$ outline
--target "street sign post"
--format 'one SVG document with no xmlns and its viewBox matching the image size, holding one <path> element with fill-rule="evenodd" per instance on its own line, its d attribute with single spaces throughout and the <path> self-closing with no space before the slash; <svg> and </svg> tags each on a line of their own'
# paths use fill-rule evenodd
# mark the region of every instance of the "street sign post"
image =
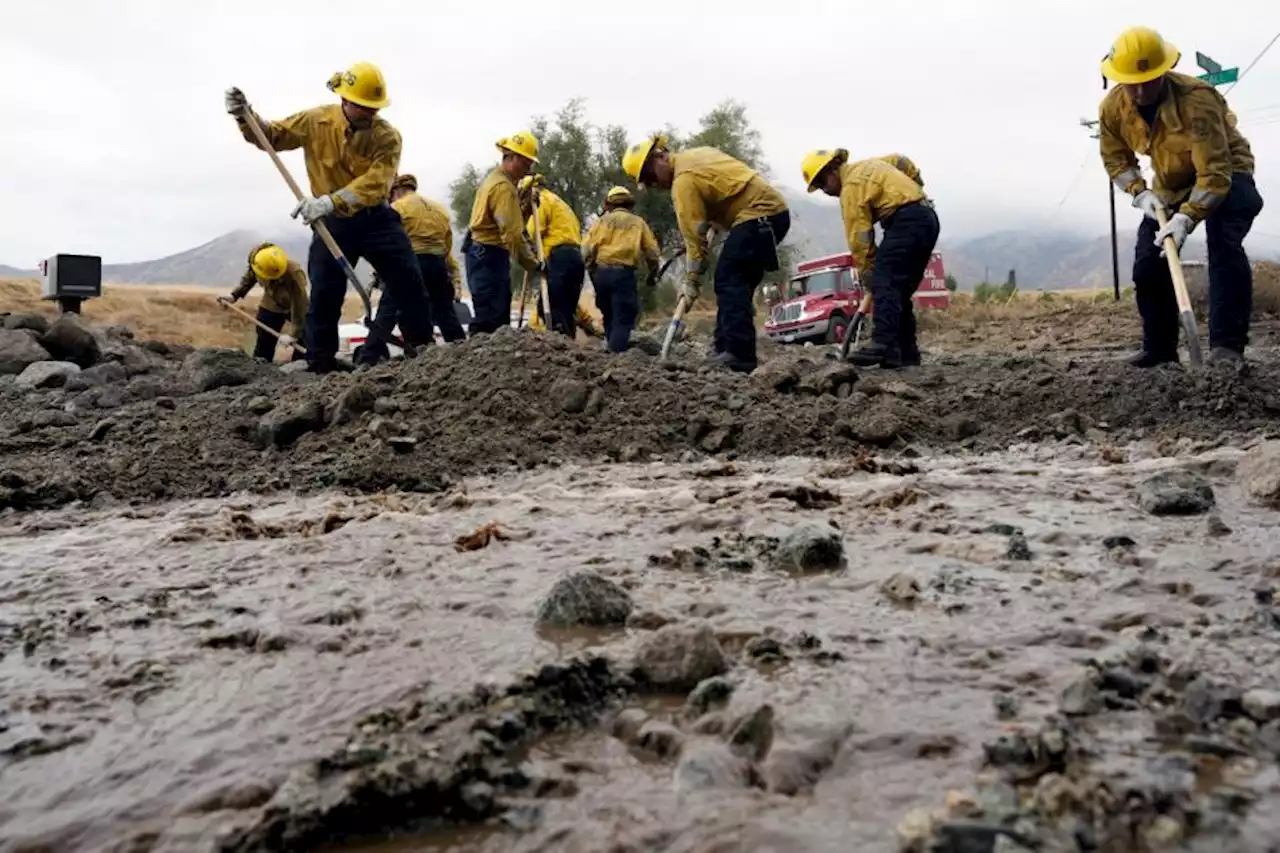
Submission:
<svg viewBox="0 0 1280 853">
<path fill-rule="evenodd" d="M 1216 87 L 1227 84 L 1237 82 L 1239 74 L 1239 67 L 1235 68 L 1229 68 L 1198 75 L 1198 79 L 1202 80 Z"/>
</svg>

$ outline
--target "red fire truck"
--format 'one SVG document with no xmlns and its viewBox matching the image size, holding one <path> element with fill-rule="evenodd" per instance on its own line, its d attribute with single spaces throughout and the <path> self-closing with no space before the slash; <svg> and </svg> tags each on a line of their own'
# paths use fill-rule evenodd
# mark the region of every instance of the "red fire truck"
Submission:
<svg viewBox="0 0 1280 853">
<path fill-rule="evenodd" d="M 804 261 L 798 265 L 797 276 L 788 283 L 788 292 L 772 305 L 763 329 L 771 339 L 780 343 L 842 343 L 847 333 L 857 337 L 865 333 L 870 311 L 873 307 L 852 266 L 851 256 L 848 252 Z M 917 308 L 947 308 L 951 295 L 945 284 L 946 276 L 941 255 L 935 251 L 913 299 Z"/>
</svg>

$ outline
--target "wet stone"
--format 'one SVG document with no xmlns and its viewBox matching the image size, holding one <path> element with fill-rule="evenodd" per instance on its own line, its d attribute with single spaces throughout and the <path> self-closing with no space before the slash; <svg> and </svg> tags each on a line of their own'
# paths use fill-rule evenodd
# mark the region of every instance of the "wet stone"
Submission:
<svg viewBox="0 0 1280 853">
<path fill-rule="evenodd" d="M 356 383 L 341 393 L 330 406 L 326 413 L 326 419 L 330 425 L 340 425 L 355 421 L 362 413 L 373 410 L 377 397 L 375 391 L 370 385 L 363 383 Z"/>
<path fill-rule="evenodd" d="M 900 604 L 912 604 L 920 597 L 921 585 L 916 578 L 904 572 L 896 572 L 880 583 L 880 592 L 893 602 Z"/>
<path fill-rule="evenodd" d="M 19 375 L 33 364 L 50 360 L 50 353 L 38 343 L 33 333 L 26 330 L 0 330 L 0 375 Z"/>
<path fill-rule="evenodd" d="M 630 614 L 626 620 L 626 627 L 636 630 L 657 630 L 673 621 L 668 617 L 653 611 L 637 611 Z"/>
<path fill-rule="evenodd" d="M 735 689 L 734 685 L 726 679 L 719 677 L 713 677 L 701 681 L 690 693 L 686 700 L 685 707 L 685 714 L 692 718 L 701 717 L 714 707 L 721 706 L 727 704 Z"/>
<path fill-rule="evenodd" d="M 317 400 L 309 400 L 289 409 L 276 409 L 266 415 L 259 421 L 256 432 L 256 438 L 260 446 L 282 448 L 289 447 L 305 434 L 322 429 L 325 423 L 324 410 Z"/>
<path fill-rule="evenodd" d="M 1244 692 L 1241 701 L 1244 710 L 1253 720 L 1264 724 L 1280 718 L 1280 691 L 1273 690 L 1256 689 Z"/>
<path fill-rule="evenodd" d="M 1237 469 L 1237 477 L 1246 492 L 1253 501 L 1264 506 L 1280 509 L 1280 441 L 1268 441 L 1249 450 L 1241 460 Z"/>
<path fill-rule="evenodd" d="M 842 533 L 832 526 L 807 523 L 794 528 L 781 538 L 771 557 L 771 564 L 775 570 L 796 573 L 806 573 L 844 570 L 845 566 L 844 546 Z"/>
<path fill-rule="evenodd" d="M 676 727 L 666 722 L 650 720 L 641 727 L 636 736 L 636 745 L 641 749 L 660 759 L 667 759 L 672 758 L 679 754 L 685 738 Z"/>
<path fill-rule="evenodd" d="M 5 330 L 30 330 L 43 335 L 49 328 L 50 322 L 45 315 L 31 313 L 16 313 L 5 316 L 0 326 Z"/>
<path fill-rule="evenodd" d="M 1206 520 L 1206 524 L 1205 531 L 1208 536 L 1215 537 L 1221 537 L 1230 535 L 1233 531 L 1228 525 L 1226 525 L 1220 516 L 1216 514 L 1210 514 Z"/>
<path fill-rule="evenodd" d="M 80 372 L 81 368 L 74 363 L 58 361 L 46 361 L 31 364 L 18 375 L 14 383 L 16 387 L 30 390 L 48 388 L 55 388 L 65 385 L 70 377 Z"/>
<path fill-rule="evenodd" d="M 1060 712 L 1069 716 L 1086 716 L 1099 712 L 1103 706 L 1098 675 L 1093 669 L 1086 669 L 1077 673 L 1062 691 L 1059 703 Z"/>
<path fill-rule="evenodd" d="M 1199 677 L 1190 682 L 1182 693 L 1178 707 L 1179 712 L 1193 723 L 1203 726 L 1225 716 L 1235 717 L 1243 713 L 1241 692 L 1232 686 L 1221 684 L 1204 677 Z"/>
<path fill-rule="evenodd" d="M 550 400 L 562 411 L 569 414 L 575 414 L 585 412 L 591 388 L 587 383 L 581 381 L 569 379 L 559 379 L 550 387 L 549 396 Z"/>
<path fill-rule="evenodd" d="M 741 719 L 732 731 L 729 740 L 730 749 L 736 754 L 753 762 L 760 762 L 766 757 L 772 746 L 774 735 L 774 711 L 771 705 L 765 704 L 758 707 Z"/>
<path fill-rule="evenodd" d="M 1017 718 L 1021 710 L 1021 704 L 1017 697 L 1009 694 L 998 694 L 994 696 L 993 702 L 996 718 L 1001 721 L 1009 721 Z"/>
<path fill-rule="evenodd" d="M 1032 559 L 1032 553 L 1024 533 L 1018 532 L 1010 536 L 1008 542 L 1006 550 L 1006 557 L 1011 560 L 1020 561 L 1028 561 Z"/>
<path fill-rule="evenodd" d="M 682 692 L 694 689 L 701 681 L 724 673 L 728 668 L 728 661 L 710 626 L 704 623 L 697 625 L 669 625 L 645 637 L 638 648 L 634 662 L 635 673 L 640 680 L 658 690 Z"/>
<path fill-rule="evenodd" d="M 756 777 L 749 762 L 730 751 L 725 744 L 717 742 L 700 742 L 686 746 L 674 775 L 674 787 L 677 793 L 722 788 L 744 788 L 750 786 Z"/>
<path fill-rule="evenodd" d="M 594 626 L 601 627 L 625 625 L 633 609 L 631 597 L 622 587 L 594 572 L 579 572 L 559 579 L 538 607 L 536 619 L 539 626 L 548 627 Z"/>
<path fill-rule="evenodd" d="M 1139 484 L 1136 493 L 1137 504 L 1145 511 L 1157 516 L 1202 514 L 1208 511 L 1216 504 L 1212 488 L 1204 478 L 1189 471 L 1178 469 L 1158 473 Z"/>
</svg>

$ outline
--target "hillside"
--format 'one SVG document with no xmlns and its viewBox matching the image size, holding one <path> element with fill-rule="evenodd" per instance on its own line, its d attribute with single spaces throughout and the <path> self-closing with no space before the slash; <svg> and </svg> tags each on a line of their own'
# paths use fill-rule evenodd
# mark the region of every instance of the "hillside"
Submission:
<svg viewBox="0 0 1280 853">
<path fill-rule="evenodd" d="M 1107 287 L 1111 283 L 1109 236 L 1086 237 L 1067 230 L 1030 229 L 997 231 L 971 239 L 952 241 L 947 239 L 945 218 L 940 246 L 947 270 L 967 289 L 989 277 L 992 281 L 1004 281 L 1010 269 L 1017 269 L 1018 284 L 1023 290 Z M 233 285 L 244 270 L 248 250 L 267 237 L 248 230 L 236 230 L 191 249 L 154 260 L 103 266 L 105 283 L 164 284 L 176 283 L 226 287 Z M 792 213 L 792 228 L 787 240 L 800 258 L 843 252 L 847 249 L 838 207 L 818 202 L 806 194 L 783 189 Z M 1254 234 L 1246 244 L 1255 260 L 1280 259 L 1280 241 Z M 275 238 L 291 257 L 305 263 L 309 239 L 303 232 Z M 1134 235 L 1127 229 L 1120 234 L 1120 269 L 1122 285 L 1128 285 L 1132 261 Z M 1202 235 L 1194 234 L 1184 255 L 1189 261 L 1205 258 L 1205 247 Z M 34 273 L 0 265 L 0 277 L 32 277 Z M 357 268 L 364 280 L 372 273 L 363 261 Z"/>
</svg>

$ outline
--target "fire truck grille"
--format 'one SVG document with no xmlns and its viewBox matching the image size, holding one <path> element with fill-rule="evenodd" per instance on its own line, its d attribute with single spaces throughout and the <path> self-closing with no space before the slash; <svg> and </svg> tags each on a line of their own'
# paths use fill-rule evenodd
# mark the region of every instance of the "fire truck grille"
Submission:
<svg viewBox="0 0 1280 853">
<path fill-rule="evenodd" d="M 777 306 L 772 313 L 772 320 L 776 323 L 783 323 L 796 321 L 800 318 L 802 306 L 797 304 Z"/>
</svg>

